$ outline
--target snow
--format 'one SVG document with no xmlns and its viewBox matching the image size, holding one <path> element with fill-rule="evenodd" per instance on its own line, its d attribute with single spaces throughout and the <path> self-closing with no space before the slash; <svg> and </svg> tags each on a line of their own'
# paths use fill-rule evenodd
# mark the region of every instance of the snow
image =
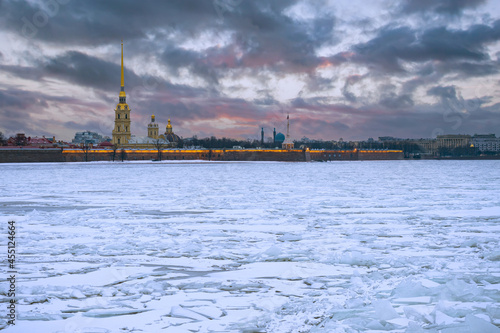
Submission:
<svg viewBox="0 0 500 333">
<path fill-rule="evenodd" d="M 0 223 L 3 236 L 7 235 L 7 221 L 16 220 L 18 320 L 15 326 L 7 327 L 6 332 L 356 332 L 500 332 L 500 161 L 393 161 L 318 163 L 240 162 L 169 162 L 155 163 L 129 162 L 0 164 Z M 0 283 L 0 328 L 6 328 L 7 283 Z M 6 254 L 6 245 L 3 241 L 0 250 Z M 6 276 L 6 266 L 2 265 L 2 276 Z"/>
</svg>

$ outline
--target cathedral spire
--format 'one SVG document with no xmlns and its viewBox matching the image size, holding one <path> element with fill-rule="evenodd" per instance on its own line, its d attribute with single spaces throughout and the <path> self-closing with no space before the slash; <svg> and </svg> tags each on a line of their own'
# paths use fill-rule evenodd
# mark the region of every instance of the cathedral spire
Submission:
<svg viewBox="0 0 500 333">
<path fill-rule="evenodd" d="M 124 73 L 123 56 L 123 41 L 122 39 L 121 48 L 121 91 L 124 91 Z"/>
<path fill-rule="evenodd" d="M 286 138 L 289 138 L 290 137 L 289 132 L 289 114 L 287 114 L 287 131 Z"/>
<path fill-rule="evenodd" d="M 121 87 L 119 95 L 119 102 L 122 103 L 126 103 L 126 94 L 124 90 L 124 72 L 123 53 L 123 41 L 122 39 L 121 48 Z"/>
<path fill-rule="evenodd" d="M 115 112 L 115 126 L 112 132 L 112 143 L 115 145 L 120 145 L 122 146 L 128 143 L 131 137 L 131 128 L 130 109 L 126 102 L 126 94 L 124 90 L 124 80 L 123 43 L 122 39 L 121 48 L 121 88 L 119 94 L 119 101 L 116 107 Z"/>
</svg>

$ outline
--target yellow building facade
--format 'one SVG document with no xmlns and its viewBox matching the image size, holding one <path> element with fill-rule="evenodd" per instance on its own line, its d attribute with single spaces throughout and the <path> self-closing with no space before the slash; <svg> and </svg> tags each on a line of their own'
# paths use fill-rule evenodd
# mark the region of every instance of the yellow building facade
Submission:
<svg viewBox="0 0 500 333">
<path fill-rule="evenodd" d="M 158 139 L 159 135 L 159 128 L 158 123 L 155 122 L 155 115 L 152 115 L 151 117 L 151 121 L 148 125 L 148 137 L 154 139 Z"/>
</svg>

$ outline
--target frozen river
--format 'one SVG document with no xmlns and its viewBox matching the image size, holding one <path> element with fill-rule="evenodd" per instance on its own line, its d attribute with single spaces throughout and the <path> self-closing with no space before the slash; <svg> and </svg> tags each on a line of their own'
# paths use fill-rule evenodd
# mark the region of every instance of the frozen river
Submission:
<svg viewBox="0 0 500 333">
<path fill-rule="evenodd" d="M 6 257 L 7 221 L 16 220 L 18 321 L 5 332 L 363 332 L 499 332 L 500 320 L 500 161 L 380 161 L 374 162 L 302 163 L 245 162 L 225 163 L 124 163 L 0 164 L 0 206 L 2 274 L 0 289 L 0 329 L 5 326 L 7 307 Z"/>
</svg>

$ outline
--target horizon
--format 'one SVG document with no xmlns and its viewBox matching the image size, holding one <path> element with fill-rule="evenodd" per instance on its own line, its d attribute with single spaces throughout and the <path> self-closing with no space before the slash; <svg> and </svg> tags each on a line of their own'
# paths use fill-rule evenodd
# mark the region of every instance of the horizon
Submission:
<svg viewBox="0 0 500 333">
<path fill-rule="evenodd" d="M 313 140 L 336 141 L 358 141 L 387 136 L 412 139 L 433 138 L 442 134 L 500 134 L 499 66 L 500 62 L 500 5 L 491 0 L 451 1 L 377 1 L 367 4 L 362 1 L 277 1 L 270 4 L 264 1 L 220 0 L 201 2 L 192 0 L 146 5 L 130 1 L 87 1 L 83 3 L 51 0 L 43 4 L 11 0 L 0 3 L 0 74 L 0 131 L 7 136 L 21 131 L 28 136 L 61 138 L 70 142 L 75 133 L 88 130 L 110 137 L 120 88 L 120 43 L 124 41 L 125 87 L 131 111 L 131 133 L 138 137 L 145 136 L 151 114 L 155 114 L 162 133 L 170 117 L 175 133 L 183 137 L 259 139 L 261 127 L 268 133 L 286 131 L 286 114 L 290 112 L 291 136 L 295 141 L 305 136 Z"/>
</svg>

